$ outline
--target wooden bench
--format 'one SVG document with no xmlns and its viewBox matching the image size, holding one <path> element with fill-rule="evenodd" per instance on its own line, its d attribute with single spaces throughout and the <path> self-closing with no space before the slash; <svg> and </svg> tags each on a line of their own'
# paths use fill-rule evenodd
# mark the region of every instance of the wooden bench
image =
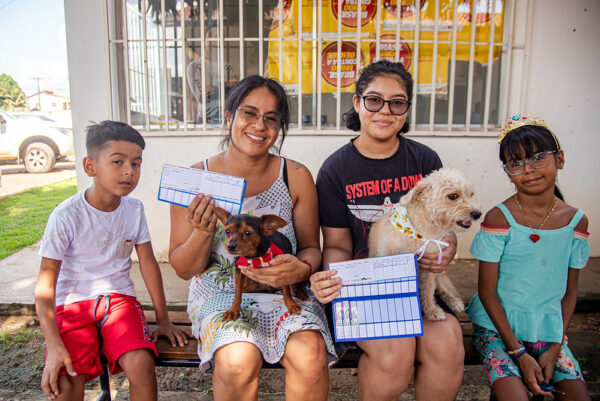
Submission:
<svg viewBox="0 0 600 401">
<path fill-rule="evenodd" d="M 165 366 L 196 367 L 200 364 L 197 352 L 198 343 L 196 339 L 190 339 L 186 346 L 173 348 L 170 343 L 166 338 L 159 338 L 156 345 L 159 353 L 156 363 L 157 366 Z M 465 351 L 465 365 L 475 365 L 481 363 L 472 342 L 472 326 L 466 314 L 459 316 L 459 320 L 463 334 L 463 340 Z M 360 353 L 357 351 L 348 351 L 343 356 L 332 368 L 357 368 Z M 173 323 L 188 330 L 191 325 L 188 316 L 186 312 L 176 312 L 170 311 L 169 315 Z M 151 326 L 155 325 L 156 319 L 153 311 L 145 311 L 146 316 L 148 321 Z M 269 364 L 265 363 L 262 368 L 279 368 L 279 364 Z"/>
<path fill-rule="evenodd" d="M 200 361 L 197 354 L 198 340 L 189 338 L 189 342 L 183 347 L 172 347 L 169 341 L 161 336 L 156 343 L 159 355 L 156 359 L 156 366 L 191 367 L 198 367 Z M 476 365 L 481 364 L 478 354 L 473 345 L 472 336 L 472 326 L 466 314 L 462 314 L 458 317 L 463 335 L 463 342 L 465 350 L 465 365 Z M 344 354 L 342 358 L 332 367 L 334 368 L 357 368 L 360 355 L 359 351 L 350 350 Z M 175 324 L 189 331 L 191 323 L 186 312 L 178 311 L 169 311 L 170 320 Z M 107 372 L 105 371 L 100 380 L 101 383 L 102 393 L 96 401 L 106 401 L 110 400 L 110 391 Z M 144 311 L 148 321 L 152 329 L 156 324 L 156 317 L 153 311 Z M 280 364 L 272 364 L 264 363 L 262 368 L 280 368 Z M 496 399 L 492 390 L 490 393 L 490 401 Z M 534 397 L 532 401 L 544 399 Z"/>
</svg>

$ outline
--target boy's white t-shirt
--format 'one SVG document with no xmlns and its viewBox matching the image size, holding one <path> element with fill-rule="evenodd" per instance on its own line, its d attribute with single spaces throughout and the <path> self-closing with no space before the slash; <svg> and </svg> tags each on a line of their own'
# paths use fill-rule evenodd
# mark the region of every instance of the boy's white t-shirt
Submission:
<svg viewBox="0 0 600 401">
<path fill-rule="evenodd" d="M 62 261 L 56 287 L 56 306 L 92 299 L 100 295 L 114 292 L 125 295 L 135 296 L 134 284 L 130 277 L 131 255 L 134 245 L 150 242 L 150 237 L 146 221 L 142 201 L 128 197 L 122 197 L 118 208 L 111 212 L 103 212 L 90 205 L 85 198 L 85 190 L 82 190 L 58 205 L 50 215 L 42 240 L 39 252 L 39 256 Z"/>
</svg>

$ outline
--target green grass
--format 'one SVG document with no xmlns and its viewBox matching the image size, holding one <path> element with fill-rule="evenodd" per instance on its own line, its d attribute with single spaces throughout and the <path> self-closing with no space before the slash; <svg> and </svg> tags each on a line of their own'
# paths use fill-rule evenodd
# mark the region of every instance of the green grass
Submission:
<svg viewBox="0 0 600 401">
<path fill-rule="evenodd" d="M 0 199 L 0 259 L 12 254 L 25 247 L 29 246 L 41 239 L 48 218 L 52 210 L 61 202 L 76 192 L 76 178 L 71 178 L 63 181 L 41 187 L 31 189 L 23 193 Z"/>
<path fill-rule="evenodd" d="M 11 332 L 2 330 L 0 332 L 0 350 L 6 351 L 12 348 L 17 348 L 21 346 L 26 342 L 33 339 L 39 339 L 43 338 L 43 334 L 37 331 L 25 328 L 21 328 L 16 331 Z M 16 354 L 20 355 L 22 354 L 22 350 L 18 350 Z"/>
</svg>

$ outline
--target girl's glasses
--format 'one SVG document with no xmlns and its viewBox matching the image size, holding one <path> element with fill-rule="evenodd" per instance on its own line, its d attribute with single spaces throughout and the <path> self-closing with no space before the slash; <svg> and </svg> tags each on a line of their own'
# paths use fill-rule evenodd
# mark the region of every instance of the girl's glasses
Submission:
<svg viewBox="0 0 600 401">
<path fill-rule="evenodd" d="M 254 108 L 250 106 L 242 106 L 237 109 L 240 113 L 241 118 L 247 122 L 252 124 L 256 124 L 261 116 L 262 117 L 264 125 L 267 129 L 275 130 L 279 130 L 281 122 L 279 116 L 273 112 L 269 112 L 265 114 L 260 113 Z"/>
<path fill-rule="evenodd" d="M 504 169 L 508 174 L 512 176 L 522 174 L 525 170 L 525 165 L 528 164 L 532 167 L 536 169 L 544 168 L 549 164 L 551 159 L 550 155 L 556 153 L 556 150 L 548 150 L 550 151 L 540 152 L 535 154 L 530 158 L 523 160 L 511 160 L 503 165 Z"/>
<path fill-rule="evenodd" d="M 384 107 L 385 103 L 388 103 L 390 112 L 395 115 L 401 116 L 405 114 L 408 110 L 411 104 L 410 102 L 404 99 L 399 99 L 385 100 L 378 96 L 370 95 L 360 96 L 363 100 L 365 109 L 371 112 L 378 112 Z"/>
</svg>

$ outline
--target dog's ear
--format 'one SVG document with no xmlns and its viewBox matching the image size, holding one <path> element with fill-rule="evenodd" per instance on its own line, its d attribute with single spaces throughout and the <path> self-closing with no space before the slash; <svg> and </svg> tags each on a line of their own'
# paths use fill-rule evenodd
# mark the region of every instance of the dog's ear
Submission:
<svg viewBox="0 0 600 401">
<path fill-rule="evenodd" d="M 267 214 L 262 216 L 261 221 L 261 230 L 264 235 L 269 236 L 275 233 L 276 230 L 287 225 L 287 222 L 282 218 L 276 215 Z"/>
<path fill-rule="evenodd" d="M 220 221 L 221 221 L 223 225 L 227 225 L 230 214 L 228 211 L 218 206 L 215 206 L 214 209 L 215 213 Z"/>
<path fill-rule="evenodd" d="M 405 204 L 413 202 L 417 202 L 421 201 L 423 194 L 429 189 L 431 185 L 428 180 L 421 179 L 406 195 Z"/>
</svg>

